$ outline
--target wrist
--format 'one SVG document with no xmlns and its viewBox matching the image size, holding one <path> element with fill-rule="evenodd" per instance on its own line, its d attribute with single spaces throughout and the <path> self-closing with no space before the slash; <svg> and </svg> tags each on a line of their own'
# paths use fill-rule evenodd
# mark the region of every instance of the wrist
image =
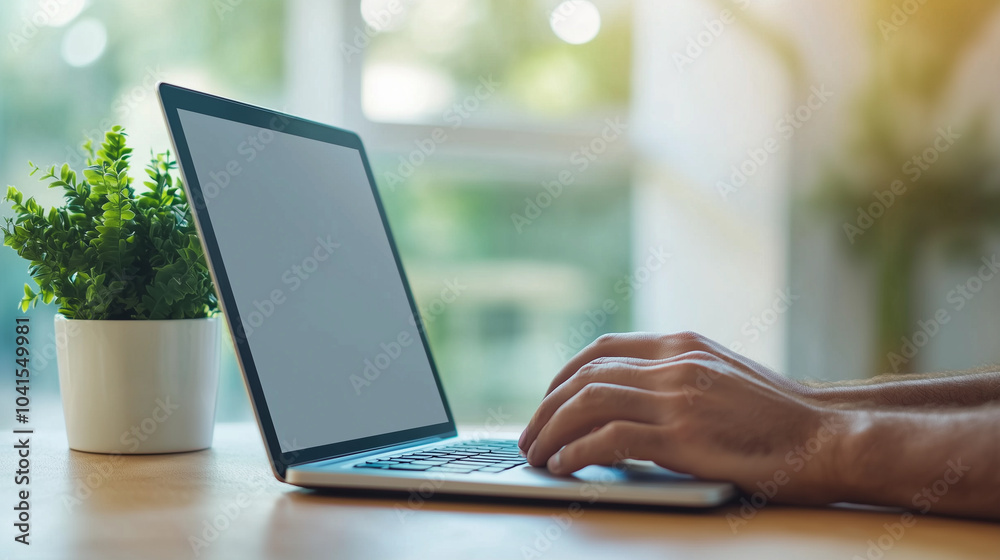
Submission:
<svg viewBox="0 0 1000 560">
<path fill-rule="evenodd" d="M 881 389 L 865 385 L 829 385 L 820 387 L 811 387 L 809 392 L 804 395 L 821 406 L 863 408 L 871 408 L 883 405 L 885 400 Z"/>
<path fill-rule="evenodd" d="M 836 414 L 838 430 L 830 454 L 830 488 L 834 502 L 854 502 L 863 496 L 871 496 L 871 472 L 878 467 L 872 463 L 873 440 L 878 439 L 874 412 L 865 410 L 839 410 Z"/>
<path fill-rule="evenodd" d="M 830 391 L 830 387 L 805 384 L 800 384 L 797 391 L 799 395 L 805 398 L 824 403 L 831 400 L 832 392 Z"/>
<path fill-rule="evenodd" d="M 857 472 L 858 458 L 862 444 L 858 441 L 864 430 L 865 416 L 857 411 L 812 405 L 812 419 L 807 423 L 813 427 L 804 434 L 804 438 L 784 460 L 792 468 L 795 484 L 795 489 L 790 498 L 793 503 L 819 505 L 848 501 L 861 477 Z"/>
<path fill-rule="evenodd" d="M 798 392 L 798 396 L 810 402 L 815 406 L 826 410 L 835 409 L 840 405 L 851 402 L 851 397 L 842 391 L 843 387 L 831 386 L 802 385 Z"/>
</svg>

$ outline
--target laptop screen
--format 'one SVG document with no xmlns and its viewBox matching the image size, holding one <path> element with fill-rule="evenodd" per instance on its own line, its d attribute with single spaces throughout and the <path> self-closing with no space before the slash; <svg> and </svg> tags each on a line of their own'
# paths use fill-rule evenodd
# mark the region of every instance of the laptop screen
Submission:
<svg viewBox="0 0 1000 560">
<path fill-rule="evenodd" d="M 178 115 L 199 189 L 191 203 L 209 218 L 236 309 L 226 308 L 235 335 L 248 345 L 280 449 L 284 453 L 445 423 L 450 421 L 382 217 L 359 150 L 282 131 L 282 117 L 276 116 L 266 129 L 179 108 Z"/>
</svg>

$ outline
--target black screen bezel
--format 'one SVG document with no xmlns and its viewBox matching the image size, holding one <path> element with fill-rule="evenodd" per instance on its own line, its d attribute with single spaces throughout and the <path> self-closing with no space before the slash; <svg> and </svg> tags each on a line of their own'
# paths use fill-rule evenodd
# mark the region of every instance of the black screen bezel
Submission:
<svg viewBox="0 0 1000 560">
<path fill-rule="evenodd" d="M 457 434 L 455 424 L 409 283 L 377 189 L 372 171 L 360 137 L 352 132 L 274 111 L 161 82 L 157 88 L 170 134 L 173 141 L 191 208 L 215 282 L 217 293 L 233 339 L 241 369 L 275 474 L 280 480 L 284 480 L 287 467 L 432 437 L 451 437 Z M 245 337 L 238 336 L 236 326 L 242 324 L 209 213 L 205 205 L 201 187 L 178 113 L 180 109 L 293 135 L 358 150 L 378 209 L 405 292 L 447 416 L 448 422 L 282 453 L 249 345 Z"/>
</svg>

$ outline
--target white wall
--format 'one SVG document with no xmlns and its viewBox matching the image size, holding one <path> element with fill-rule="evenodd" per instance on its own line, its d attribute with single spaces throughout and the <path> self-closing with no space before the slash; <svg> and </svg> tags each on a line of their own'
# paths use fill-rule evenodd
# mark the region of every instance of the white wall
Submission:
<svg viewBox="0 0 1000 560">
<path fill-rule="evenodd" d="M 649 246 L 664 245 L 674 254 L 667 271 L 657 275 L 641 290 L 635 303 L 638 329 L 659 331 L 696 330 L 725 343 L 741 342 L 745 353 L 795 377 L 833 380 L 871 376 L 875 354 L 874 266 L 847 251 L 840 223 L 829 214 L 808 207 L 826 165 L 852 166 L 843 156 L 859 90 L 869 78 L 870 47 L 878 26 L 863 0 L 819 0 L 812 2 L 750 0 L 746 12 L 784 38 L 800 58 L 796 73 L 742 24 L 725 25 L 698 56 L 680 70 L 672 55 L 680 53 L 719 15 L 725 2 L 637 0 L 633 108 L 633 141 L 640 155 L 636 173 L 635 248 L 637 261 Z M 967 367 L 1000 360 L 1000 279 L 992 283 L 921 351 L 921 370 L 935 370 Z M 1000 47 L 1000 18 L 961 68 L 941 115 L 932 116 L 944 122 L 968 121 L 973 111 L 989 107 L 994 131 L 998 130 L 1000 81 L 994 67 Z M 738 193 L 724 201 L 714 187 L 745 154 L 775 132 L 775 122 L 805 101 L 812 86 L 825 86 L 833 95 Z M 925 318 L 941 307 L 948 292 L 976 272 L 972 266 L 949 257 L 947 249 L 939 247 L 920 260 L 917 273 L 915 318 Z M 774 292 L 789 287 L 798 299 L 758 341 L 745 333 L 744 322 L 770 308 Z M 986 254 L 1000 249 L 994 242 Z"/>
<path fill-rule="evenodd" d="M 633 103 L 633 141 L 639 155 L 635 185 L 635 252 L 637 260 L 652 246 L 664 245 L 672 255 L 665 272 L 657 275 L 639 291 L 634 305 L 638 330 L 663 331 L 696 330 L 726 344 L 740 343 L 745 353 L 776 368 L 783 368 L 785 317 L 781 315 L 758 339 L 744 331 L 744 324 L 772 307 L 779 291 L 786 289 L 786 206 L 791 145 L 779 136 L 775 126 L 793 102 L 793 85 L 789 75 L 772 54 L 738 23 L 724 24 L 718 36 L 708 40 L 705 21 L 721 17 L 720 5 L 709 1 L 636 1 Z M 748 149 L 761 147 L 772 136 L 780 147 L 740 190 L 724 199 L 716 185 L 747 157 Z M 686 52 L 690 39 L 697 41 L 702 32 L 703 53 Z M 689 63 L 675 60 L 674 55 L 696 54 Z"/>
</svg>

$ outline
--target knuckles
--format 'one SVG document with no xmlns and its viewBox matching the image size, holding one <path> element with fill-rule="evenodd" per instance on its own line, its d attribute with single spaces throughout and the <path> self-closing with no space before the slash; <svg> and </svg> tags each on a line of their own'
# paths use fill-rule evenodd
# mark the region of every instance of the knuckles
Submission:
<svg viewBox="0 0 1000 560">
<path fill-rule="evenodd" d="M 662 426 L 664 431 L 674 442 L 686 442 L 691 440 L 694 434 L 698 433 L 698 429 L 694 420 L 690 415 L 677 415 Z"/>
<path fill-rule="evenodd" d="M 635 404 L 628 392 L 618 385 L 603 383 L 591 383 L 582 388 L 567 404 L 564 408 L 595 409 L 605 408 L 612 409 L 618 409 Z"/>
<path fill-rule="evenodd" d="M 604 429 L 606 439 L 614 442 L 623 440 L 627 434 L 628 428 L 628 423 L 619 420 L 615 420 L 607 424 Z"/>
<path fill-rule="evenodd" d="M 578 393 L 574 400 L 577 400 L 588 406 L 593 406 L 607 402 L 612 396 L 611 386 L 606 384 L 598 383 L 592 383 L 587 385 L 582 389 Z"/>
<path fill-rule="evenodd" d="M 604 346 L 608 346 L 615 343 L 615 341 L 620 340 L 622 335 L 615 333 L 606 333 L 598 337 L 594 341 L 593 345 L 599 347 Z"/>
<path fill-rule="evenodd" d="M 571 377 L 576 378 L 577 381 L 585 383 L 589 383 L 592 379 L 596 378 L 602 367 L 602 363 L 597 359 L 586 364 L 578 369 L 576 373 Z"/>
<path fill-rule="evenodd" d="M 602 356 L 594 359 L 589 362 L 583 366 L 577 371 L 588 370 L 596 370 L 602 367 L 615 361 L 616 358 L 611 356 Z"/>
<path fill-rule="evenodd" d="M 590 384 L 599 383 L 606 379 L 609 372 L 615 372 L 615 379 L 620 378 L 617 376 L 622 376 L 627 379 L 638 377 L 642 372 L 636 368 L 618 362 L 616 358 L 610 357 L 601 357 L 595 359 L 581 367 L 573 376 L 573 382 L 584 387 Z"/>
<path fill-rule="evenodd" d="M 629 335 L 618 333 L 607 333 L 599 336 L 592 344 L 592 346 L 600 348 L 614 345 L 614 344 L 622 341 Z"/>
<path fill-rule="evenodd" d="M 706 350 L 693 350 L 684 353 L 679 356 L 683 361 L 713 362 L 718 360 L 718 356 Z"/>
<path fill-rule="evenodd" d="M 697 351 L 708 351 L 711 347 L 709 339 L 698 333 L 691 331 L 684 331 L 677 333 L 663 336 L 663 342 L 669 345 L 680 349 L 683 353 Z"/>
<path fill-rule="evenodd" d="M 661 366 L 657 373 L 657 385 L 660 390 L 674 390 L 686 386 L 701 386 L 710 383 L 724 374 L 719 366 L 720 360 L 715 356 L 706 352 L 697 351 L 682 355 L 684 359 Z"/>
</svg>

